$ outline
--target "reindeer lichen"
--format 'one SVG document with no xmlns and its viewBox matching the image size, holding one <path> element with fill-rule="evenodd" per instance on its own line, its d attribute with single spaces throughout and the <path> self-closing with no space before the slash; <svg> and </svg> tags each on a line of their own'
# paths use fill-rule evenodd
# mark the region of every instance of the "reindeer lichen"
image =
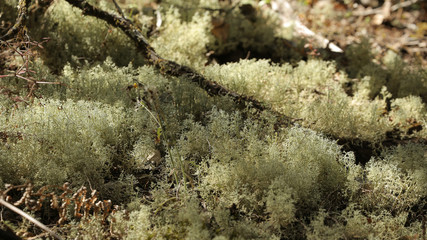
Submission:
<svg viewBox="0 0 427 240">
<path fill-rule="evenodd" d="M 180 19 L 180 15 L 177 9 L 172 8 L 166 13 L 166 17 L 160 31 L 159 36 L 154 39 L 153 46 L 159 54 L 170 60 L 176 61 L 177 63 L 193 67 L 199 69 L 207 63 L 206 50 L 206 45 L 211 41 L 211 35 L 209 34 L 210 18 L 208 14 L 197 13 L 192 17 L 192 21 L 188 22 L 184 22 Z"/>
<path fill-rule="evenodd" d="M 257 1 L 232 2 L 207 0 L 181 1 L 167 1 L 148 7 L 155 15 L 144 18 L 140 12 L 133 15 L 133 8 L 142 8 L 147 1 L 119 1 L 127 17 L 132 18 L 160 56 L 194 68 L 198 73 L 238 94 L 251 97 L 261 102 L 267 111 L 254 110 L 250 104 L 237 104 L 228 96 L 211 96 L 194 81 L 194 76 L 168 76 L 167 72 L 148 66 L 126 35 L 95 18 L 82 15 L 81 11 L 62 1 L 55 1 L 37 23 L 29 23 L 28 29 L 32 38 L 51 37 L 50 41 L 40 53 L 42 57 L 28 63 L 37 84 L 33 93 L 29 94 L 30 81 L 11 75 L 1 78 L 0 95 L 0 184 L 22 184 L 31 180 L 36 186 L 59 185 L 69 181 L 74 189 L 83 186 L 99 189 L 101 197 L 107 198 L 127 209 L 110 215 L 107 222 L 95 216 L 82 221 L 73 218 L 60 227 L 67 238 L 178 239 L 413 239 L 421 237 L 425 226 L 418 216 L 422 210 L 427 192 L 426 131 L 426 71 L 415 66 L 409 66 L 392 51 L 376 61 L 367 40 L 346 48 L 343 57 L 346 61 L 327 61 L 318 56 L 307 56 L 284 44 L 279 27 L 277 13 L 259 6 Z M 369 162 L 359 163 L 360 151 L 352 146 L 354 142 L 365 142 L 376 149 L 367 149 Z M 13 66 L 24 64 L 18 55 L 7 60 L 8 71 L 14 72 Z M 111 2 L 90 1 L 105 10 L 114 8 Z M 151 22 L 159 16 L 163 24 L 158 28 Z M 270 59 L 264 59 L 272 49 L 277 50 Z M 15 17 L 8 11 L 2 15 L 9 19 Z M 17 1 L 7 0 L 7 10 Z M 283 123 L 280 117 L 289 117 L 289 123 Z"/>
</svg>

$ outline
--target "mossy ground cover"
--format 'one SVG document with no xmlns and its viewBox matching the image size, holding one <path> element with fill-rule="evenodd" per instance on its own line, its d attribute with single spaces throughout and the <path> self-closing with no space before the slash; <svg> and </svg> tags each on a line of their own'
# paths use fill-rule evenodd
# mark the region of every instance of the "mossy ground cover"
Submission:
<svg viewBox="0 0 427 240">
<path fill-rule="evenodd" d="M 256 1 L 167 1 L 157 4 L 146 1 L 120 1 L 122 8 L 148 38 L 150 43 L 161 56 L 194 69 L 207 78 L 235 92 L 261 101 L 269 110 L 260 112 L 249 105 L 242 106 L 226 96 L 211 96 L 185 76 L 171 77 L 150 65 L 122 32 L 95 18 L 82 15 L 81 11 L 62 0 L 54 2 L 41 14 L 29 16 L 28 33 L 32 40 L 51 39 L 26 59 L 10 52 L 11 46 L 3 45 L 2 75 L 6 75 L 28 62 L 32 71 L 30 76 L 38 82 L 35 88 L 18 76 L 2 76 L 0 86 L 0 188 L 7 184 L 19 185 L 30 182 L 37 188 L 69 182 L 74 192 L 83 186 L 98 190 L 100 198 L 122 207 L 105 218 L 91 214 L 82 218 L 75 214 L 71 205 L 67 212 L 67 221 L 56 225 L 58 213 L 46 199 L 41 210 L 30 213 L 68 239 L 399 239 L 425 238 L 425 210 L 427 171 L 426 121 L 427 71 L 420 66 L 410 65 L 391 50 L 377 61 L 367 39 L 347 46 L 341 56 L 335 59 L 319 54 L 310 55 L 303 39 L 289 38 L 290 29 L 283 30 L 276 12 Z M 5 210 L 2 222 L 24 237 L 41 233 L 30 224 Z M 0 11 L 6 22 L 13 22 L 15 1 L 0 2 Z M 89 1 L 105 10 L 114 12 L 113 2 Z M 8 194 L 19 199 L 23 192 L 16 191 Z M 286 117 L 291 122 L 285 124 L 276 113 Z M 155 28 L 160 16 L 162 24 Z"/>
</svg>

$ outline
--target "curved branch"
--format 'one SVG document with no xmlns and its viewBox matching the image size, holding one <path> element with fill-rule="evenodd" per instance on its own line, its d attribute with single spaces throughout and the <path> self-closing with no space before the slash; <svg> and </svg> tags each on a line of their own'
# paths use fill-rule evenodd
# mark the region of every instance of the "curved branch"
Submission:
<svg viewBox="0 0 427 240">
<path fill-rule="evenodd" d="M 131 21 L 115 14 L 104 11 L 91 5 L 85 0 L 65 0 L 70 4 L 82 10 L 85 15 L 93 16 L 106 22 L 113 26 L 121 29 L 136 45 L 138 50 L 142 52 L 148 60 L 150 64 L 154 65 L 161 73 L 177 77 L 182 76 L 196 83 L 211 96 L 230 96 L 237 104 L 249 104 L 251 107 L 261 111 L 268 110 L 277 117 L 278 121 L 275 127 L 287 126 L 296 122 L 291 118 L 272 109 L 265 104 L 249 96 L 241 95 L 224 87 L 217 83 L 209 80 L 191 68 L 163 58 L 157 54 L 140 31 L 133 25 Z M 350 151 L 355 151 L 357 155 L 360 155 L 358 161 L 365 164 L 369 159 L 374 151 L 375 147 L 369 142 L 358 139 L 343 139 L 336 136 L 328 136 L 331 138 L 339 141 L 340 144 L 345 146 L 345 150 Z M 379 145 L 392 146 L 413 142 L 419 142 L 426 143 L 427 139 L 413 139 L 415 138 L 404 139 L 392 137 L 386 137 Z"/>
<path fill-rule="evenodd" d="M 224 87 L 217 83 L 209 80 L 189 67 L 181 65 L 173 61 L 165 59 L 158 55 L 148 42 L 140 31 L 128 20 L 122 17 L 112 13 L 109 13 L 93 6 L 84 0 L 65 0 L 70 4 L 82 10 L 85 15 L 93 16 L 99 19 L 101 19 L 113 26 L 121 29 L 136 45 L 138 50 L 142 52 L 152 65 L 153 65 L 163 73 L 173 76 L 183 76 L 196 83 L 210 95 L 213 96 L 229 96 L 236 102 L 241 104 L 248 103 L 254 108 L 262 111 L 268 109 L 264 104 L 249 96 L 241 95 Z"/>
<path fill-rule="evenodd" d="M 34 224 L 48 233 L 53 237 L 56 239 L 61 240 L 62 238 L 57 234 L 45 225 L 28 214 L 4 200 L 1 196 L 0 199 L 0 205 L 2 205 L 6 207 L 16 213 L 25 218 Z"/>
</svg>

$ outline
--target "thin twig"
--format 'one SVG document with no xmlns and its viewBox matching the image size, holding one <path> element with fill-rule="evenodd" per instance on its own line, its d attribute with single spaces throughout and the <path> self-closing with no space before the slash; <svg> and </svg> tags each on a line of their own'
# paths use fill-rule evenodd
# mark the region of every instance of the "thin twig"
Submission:
<svg viewBox="0 0 427 240">
<path fill-rule="evenodd" d="M 117 11 L 119 12 L 122 17 L 123 18 L 127 20 L 127 21 L 131 21 L 125 17 L 124 13 L 116 1 L 117 0 L 112 0 L 115 6 Z"/>
<path fill-rule="evenodd" d="M 40 222 L 28 214 L 24 212 L 20 209 L 14 206 L 6 201 L 2 198 L 0 196 L 0 204 L 3 205 L 11 210 L 16 213 L 25 218 L 36 225 L 37 226 L 50 234 L 50 235 L 59 240 L 62 240 L 62 238 L 57 234 L 45 225 Z"/>
<path fill-rule="evenodd" d="M 7 38 L 11 39 L 23 29 L 25 28 L 25 24 L 24 23 L 25 21 L 28 17 L 28 7 L 31 1 L 29 0 L 20 0 L 18 4 L 18 16 L 14 25 L 10 28 L 6 34 L 1 37 L 0 38 L 1 41 L 7 41 L 6 37 Z"/>
<path fill-rule="evenodd" d="M 109 24 L 122 30 L 136 45 L 138 49 L 142 52 L 152 65 L 153 65 L 163 73 L 172 76 L 178 77 L 182 76 L 191 81 L 196 83 L 210 95 L 213 96 L 230 96 L 237 104 L 250 104 L 252 108 L 262 111 L 268 109 L 279 116 L 280 114 L 272 110 L 263 103 L 249 96 L 242 95 L 230 90 L 219 84 L 206 78 L 191 68 L 163 58 L 159 55 L 156 52 L 150 45 L 147 40 L 131 21 L 112 13 L 109 13 L 93 6 L 84 0 L 65 0 L 70 4 L 82 10 L 83 14 L 96 17 L 97 18 L 105 21 Z"/>
<path fill-rule="evenodd" d="M 341 48 L 324 37 L 319 34 L 314 32 L 307 27 L 295 16 L 293 8 L 288 1 L 276 1 L 272 3 L 272 9 L 277 12 L 284 28 L 288 28 L 292 25 L 296 33 L 307 38 L 313 39 L 324 48 L 328 48 L 331 52 L 342 53 L 343 51 Z"/>
</svg>

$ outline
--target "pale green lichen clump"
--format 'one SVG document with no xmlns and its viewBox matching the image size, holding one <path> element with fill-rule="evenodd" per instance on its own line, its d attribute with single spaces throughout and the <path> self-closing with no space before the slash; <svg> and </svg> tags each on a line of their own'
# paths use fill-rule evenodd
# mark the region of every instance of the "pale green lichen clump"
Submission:
<svg viewBox="0 0 427 240">
<path fill-rule="evenodd" d="M 123 140 L 119 137 L 125 120 L 122 108 L 114 108 L 94 102 L 81 101 L 75 102 L 71 100 L 66 101 L 48 100 L 41 100 L 26 108 L 22 108 L 10 114 L 2 114 L 1 122 L 2 130 L 11 136 L 7 144 L 2 145 L 2 178 L 4 182 L 14 183 L 22 179 L 34 180 L 38 184 L 60 184 L 68 180 L 76 181 L 79 185 L 87 180 L 95 184 L 102 184 L 106 169 L 111 163 L 114 146 Z"/>
<path fill-rule="evenodd" d="M 204 71 L 205 75 L 243 94 L 255 97 L 262 100 L 281 112 L 296 119 L 302 119 L 303 126 L 310 126 L 317 130 L 345 138 L 357 138 L 375 141 L 381 140 L 387 131 L 392 129 L 391 124 L 382 113 L 386 106 L 385 98 L 371 100 L 359 89 L 353 97 L 348 96 L 342 86 L 348 79 L 344 72 L 337 72 L 333 63 L 319 60 L 310 60 L 306 62 L 300 62 L 296 69 L 286 64 L 281 66 L 270 63 L 266 60 L 243 60 L 238 63 L 233 63 L 221 66 L 215 65 L 206 67 Z"/>
<path fill-rule="evenodd" d="M 188 22 L 183 22 L 177 9 L 171 8 L 167 13 L 166 17 L 159 36 L 154 39 L 153 46 L 159 54 L 167 59 L 175 61 L 180 64 L 190 66 L 194 68 L 199 69 L 207 63 L 206 52 L 206 45 L 210 42 L 212 37 L 209 33 L 210 23 L 210 17 L 207 13 L 201 14 L 197 13 L 192 17 L 192 21 Z"/>
<path fill-rule="evenodd" d="M 427 196 L 427 175 L 426 118 L 426 71 L 407 66 L 399 57 L 389 53 L 382 60 L 382 65 L 373 63 L 367 42 L 351 46 L 345 51 L 349 61 L 347 67 L 316 57 L 301 62 L 302 56 L 280 64 L 264 59 L 247 59 L 225 64 L 208 64 L 209 50 L 221 54 L 239 47 L 261 52 L 277 43 L 277 17 L 271 12 L 261 13 L 257 5 L 252 5 L 255 14 L 243 14 L 239 5 L 226 14 L 215 10 L 207 11 L 202 9 L 222 7 L 215 1 L 178 1 L 171 1 L 159 7 L 163 24 L 149 40 L 161 56 L 194 68 L 209 79 L 243 95 L 250 96 L 264 103 L 268 107 L 291 118 L 292 125 L 280 124 L 277 116 L 268 111 L 256 112 L 249 106 L 238 105 L 226 96 L 211 96 L 184 76 L 171 77 L 147 65 L 123 33 L 111 29 L 101 21 L 86 17 L 63 1 L 57 1 L 47 11 L 38 30 L 29 25 L 35 36 L 51 36 L 51 41 L 31 65 L 36 72 L 34 77 L 41 81 L 61 82 L 61 84 L 39 84 L 35 97 L 24 102 L 0 93 L 0 183 L 22 184 L 30 180 L 36 187 L 67 182 L 76 190 L 83 185 L 100 191 L 100 199 L 110 199 L 129 211 L 117 211 L 102 225 L 98 216 L 85 221 L 72 218 L 60 231 L 68 238 L 90 239 L 108 236 L 124 239 L 414 239 L 423 235 L 423 220 L 417 216 Z M 362 165 L 358 153 L 338 144 L 341 140 L 349 144 L 359 141 L 377 146 Z M 211 33 L 213 17 L 224 19 L 232 30 L 225 41 L 221 42 Z M 13 77 L 2 78 L 2 89 L 10 89 L 24 97 L 28 93 L 25 83 Z M 387 148 L 390 136 L 404 143 Z M 297 52 L 277 54 L 291 56 Z M 411 144 L 404 142 L 413 137 Z"/>
</svg>

